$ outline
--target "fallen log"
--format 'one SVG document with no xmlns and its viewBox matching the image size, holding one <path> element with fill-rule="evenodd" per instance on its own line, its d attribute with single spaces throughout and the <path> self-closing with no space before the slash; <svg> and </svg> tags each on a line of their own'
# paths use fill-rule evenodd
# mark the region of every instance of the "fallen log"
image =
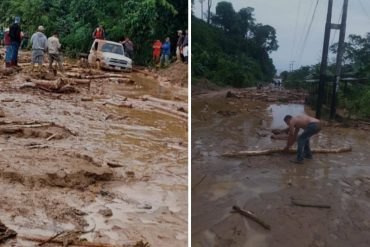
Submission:
<svg viewBox="0 0 370 247">
<path fill-rule="evenodd" d="M 169 108 L 161 105 L 151 105 L 151 106 L 160 110 L 163 111 L 170 113 L 174 115 L 176 115 L 185 119 L 187 119 L 188 118 L 188 114 L 184 112 L 178 110 L 172 109 Z"/>
<path fill-rule="evenodd" d="M 181 108 L 187 109 L 188 104 L 177 101 L 166 100 L 158 98 L 153 97 L 149 95 L 145 95 L 141 97 L 144 101 L 148 101 L 147 100 L 163 104 L 168 105 L 175 106 L 177 108 L 183 107 Z"/>
<path fill-rule="evenodd" d="M 237 206 L 233 206 L 233 210 L 238 213 L 254 221 L 259 224 L 263 227 L 268 230 L 271 230 L 271 226 L 266 223 L 257 217 L 256 215 L 249 211 L 245 211 L 241 209 Z"/>
<path fill-rule="evenodd" d="M 98 75 L 86 76 L 83 78 L 90 79 L 103 79 L 118 78 L 128 78 L 128 79 L 131 77 L 124 75 L 123 75 L 107 74 L 109 75 L 105 74 L 103 74 L 105 75 Z"/>
<path fill-rule="evenodd" d="M 78 92 L 74 87 L 70 86 L 70 84 L 67 79 L 60 78 L 56 81 L 53 81 L 33 80 L 33 82 L 25 83 L 20 86 L 20 89 L 27 88 L 32 88 L 39 89 L 50 92 L 59 93 L 73 93 Z"/>
<path fill-rule="evenodd" d="M 291 203 L 296 206 L 307 207 L 321 208 L 325 208 L 330 209 L 331 207 L 330 205 L 322 203 L 323 202 L 310 201 L 312 200 L 297 199 L 292 197 L 291 199 Z"/>
<path fill-rule="evenodd" d="M 267 155 L 277 153 L 286 153 L 295 154 L 296 150 L 294 149 L 284 150 L 284 148 L 274 148 L 276 149 L 260 150 L 256 150 L 254 151 L 250 150 L 233 152 L 227 152 L 222 155 L 223 156 L 228 157 L 249 156 Z M 337 153 L 348 152 L 352 151 L 352 147 L 341 147 L 343 148 L 323 149 L 312 149 L 311 152 L 314 153 Z"/>
<path fill-rule="evenodd" d="M 122 101 L 118 102 L 111 100 L 105 100 L 107 101 L 103 102 L 103 105 L 111 105 L 120 107 L 133 108 L 133 104 L 126 101 Z"/>
</svg>

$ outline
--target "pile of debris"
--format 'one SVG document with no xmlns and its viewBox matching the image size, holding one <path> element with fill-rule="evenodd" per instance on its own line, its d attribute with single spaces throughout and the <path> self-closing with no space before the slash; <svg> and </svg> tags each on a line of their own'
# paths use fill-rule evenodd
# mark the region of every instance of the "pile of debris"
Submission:
<svg viewBox="0 0 370 247">
<path fill-rule="evenodd" d="M 257 90 L 253 88 L 246 89 L 238 90 L 235 89 L 226 93 L 226 98 L 244 98 L 255 101 L 275 102 L 294 103 L 304 103 L 307 96 L 308 96 L 306 92 L 302 91 L 294 90 L 289 90 L 269 89 L 265 89 Z"/>
</svg>

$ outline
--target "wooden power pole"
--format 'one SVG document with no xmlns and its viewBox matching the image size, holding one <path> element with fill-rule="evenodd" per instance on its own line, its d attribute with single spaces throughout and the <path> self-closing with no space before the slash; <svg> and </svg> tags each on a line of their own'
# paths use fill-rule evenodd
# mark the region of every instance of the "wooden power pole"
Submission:
<svg viewBox="0 0 370 247">
<path fill-rule="evenodd" d="M 330 119 L 334 119 L 336 114 L 337 92 L 339 86 L 340 78 L 341 80 L 342 64 L 343 56 L 345 47 L 344 42 L 345 42 L 346 24 L 347 20 L 348 4 L 348 0 L 344 0 L 343 5 L 343 11 L 342 18 L 340 26 L 340 32 L 338 46 L 337 54 L 336 67 L 336 74 L 335 81 L 333 84 L 332 95 L 332 99 L 330 113 Z"/>
<path fill-rule="evenodd" d="M 316 113 L 316 118 L 320 119 L 321 117 L 321 113 L 323 101 L 324 93 L 324 88 L 325 82 L 327 78 L 326 72 L 327 70 L 327 64 L 329 48 L 330 37 L 331 25 L 332 14 L 333 0 L 329 0 L 328 3 L 328 7 L 326 23 L 325 30 L 324 42 L 322 56 L 320 71 L 319 87 L 318 91 L 318 95 Z"/>
</svg>

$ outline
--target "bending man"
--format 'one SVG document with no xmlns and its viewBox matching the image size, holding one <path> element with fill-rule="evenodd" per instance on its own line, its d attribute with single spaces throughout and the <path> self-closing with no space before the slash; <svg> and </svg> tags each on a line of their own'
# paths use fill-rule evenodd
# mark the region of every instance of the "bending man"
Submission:
<svg viewBox="0 0 370 247">
<path fill-rule="evenodd" d="M 301 128 L 305 131 L 301 134 L 298 138 L 297 156 L 295 160 L 292 160 L 293 163 L 302 164 L 305 157 L 307 159 L 312 159 L 312 155 L 309 142 L 309 138 L 317 133 L 321 130 L 320 125 L 320 120 L 306 115 L 302 115 L 293 117 L 289 115 L 284 116 L 284 121 L 289 127 L 289 135 L 287 145 L 284 150 L 288 150 L 292 146 L 297 139 L 298 133 Z"/>
</svg>

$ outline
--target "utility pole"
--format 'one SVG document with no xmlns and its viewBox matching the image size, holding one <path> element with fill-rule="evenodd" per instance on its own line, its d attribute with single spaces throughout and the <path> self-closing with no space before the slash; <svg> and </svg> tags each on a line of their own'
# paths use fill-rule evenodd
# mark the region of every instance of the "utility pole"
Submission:
<svg viewBox="0 0 370 247">
<path fill-rule="evenodd" d="M 290 61 L 289 68 L 290 68 L 290 72 L 294 71 L 294 65 L 296 61 Z"/>
<path fill-rule="evenodd" d="M 341 22 L 340 27 L 340 31 L 338 47 L 336 65 L 336 74 L 335 81 L 333 84 L 332 95 L 332 99 L 330 113 L 330 119 L 334 119 L 336 114 L 336 110 L 337 96 L 336 94 L 338 89 L 341 77 L 343 56 L 345 47 L 344 46 L 345 37 L 348 7 L 348 0 L 344 0 L 343 5 L 343 13 Z"/>
<path fill-rule="evenodd" d="M 320 71 L 319 88 L 317 104 L 316 113 L 316 118 L 320 119 L 321 117 L 322 103 L 323 105 L 324 89 L 325 81 L 327 78 L 326 71 L 327 73 L 327 64 L 329 48 L 330 37 L 331 25 L 332 14 L 333 0 L 329 0 L 328 3 L 328 9 L 326 22 L 325 33 L 324 41 Z"/>
</svg>

